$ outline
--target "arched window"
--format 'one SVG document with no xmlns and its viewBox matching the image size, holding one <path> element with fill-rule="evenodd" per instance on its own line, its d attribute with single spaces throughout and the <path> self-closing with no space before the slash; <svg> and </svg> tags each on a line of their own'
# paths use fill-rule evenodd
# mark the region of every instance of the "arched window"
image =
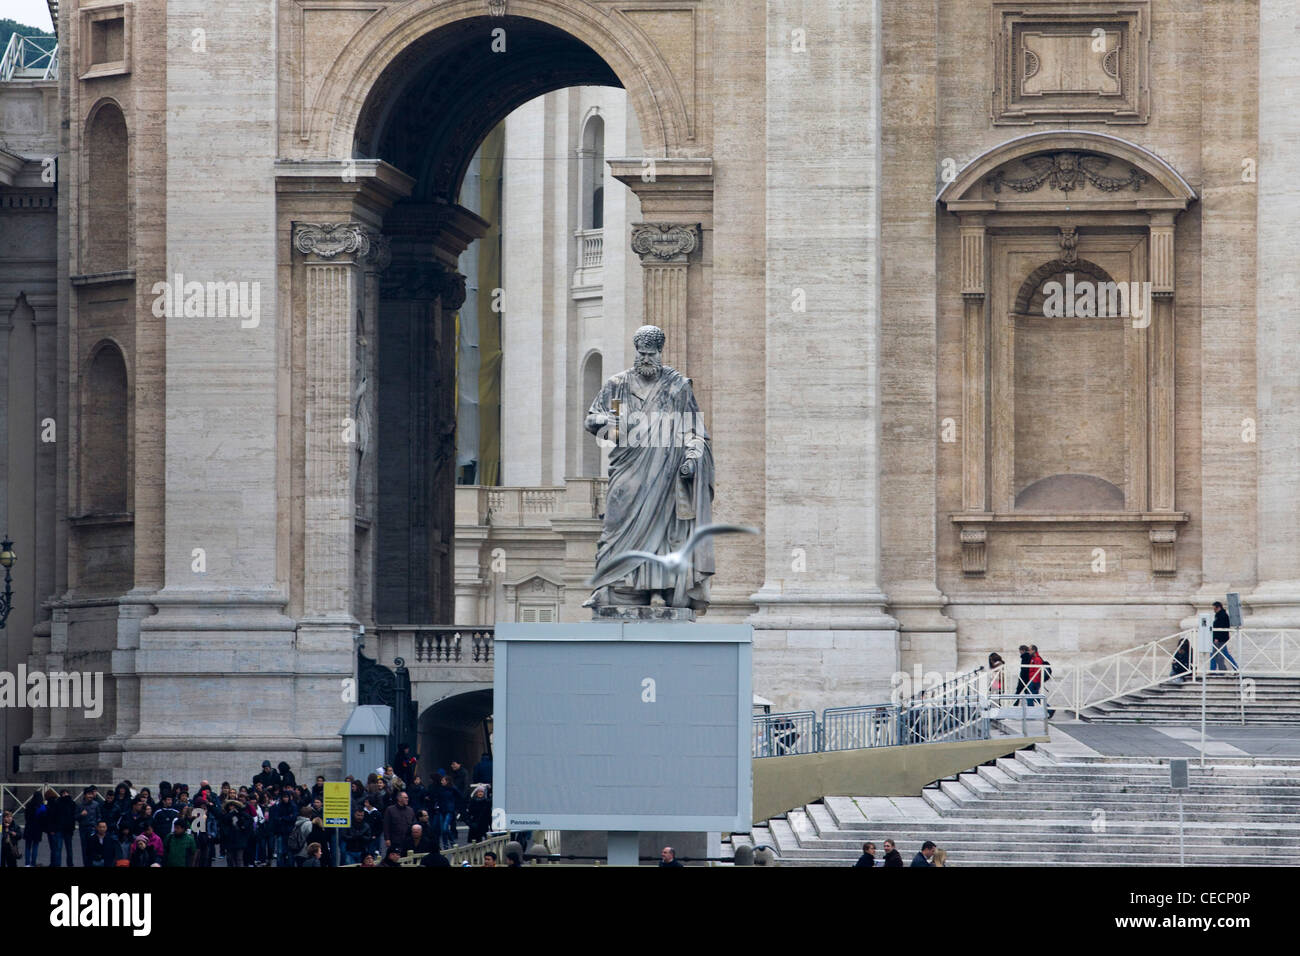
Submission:
<svg viewBox="0 0 1300 956">
<path fill-rule="evenodd" d="M 590 117 L 583 131 L 581 180 L 583 195 L 582 229 L 603 229 L 604 141 L 604 121 L 598 113 Z"/>
<path fill-rule="evenodd" d="M 84 381 L 81 425 L 82 443 L 81 473 L 84 511 L 92 514 L 123 513 L 128 511 L 128 409 L 128 384 L 126 366 L 121 352 L 113 342 L 103 342 L 94 352 Z"/>
<path fill-rule="evenodd" d="M 597 396 L 603 384 L 603 361 L 599 352 L 593 352 L 585 361 L 582 374 L 583 415 Z M 601 449 L 596 439 L 584 431 L 581 460 L 581 477 L 599 477 L 601 466 Z"/>
<path fill-rule="evenodd" d="M 88 164 L 88 188 L 86 193 L 85 252 L 83 272 L 98 273 L 122 270 L 128 268 L 128 191 L 127 182 L 128 164 L 127 129 L 121 110 L 111 102 L 99 106 L 88 125 L 86 135 L 86 152 Z"/>
</svg>

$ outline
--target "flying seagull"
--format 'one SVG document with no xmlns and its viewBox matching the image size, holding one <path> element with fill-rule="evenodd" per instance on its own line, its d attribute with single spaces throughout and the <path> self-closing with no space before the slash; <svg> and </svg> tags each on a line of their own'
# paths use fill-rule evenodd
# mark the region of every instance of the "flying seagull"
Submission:
<svg viewBox="0 0 1300 956">
<path fill-rule="evenodd" d="M 679 551 L 661 555 L 639 550 L 633 550 L 625 552 L 612 559 L 605 571 L 647 562 L 656 564 L 663 568 L 671 578 L 675 579 L 682 571 L 690 554 L 705 538 L 724 533 L 734 533 L 757 534 L 759 529 L 747 526 L 724 524 L 710 524 L 695 529 Z M 593 585 L 595 580 L 594 575 L 586 584 Z"/>
</svg>

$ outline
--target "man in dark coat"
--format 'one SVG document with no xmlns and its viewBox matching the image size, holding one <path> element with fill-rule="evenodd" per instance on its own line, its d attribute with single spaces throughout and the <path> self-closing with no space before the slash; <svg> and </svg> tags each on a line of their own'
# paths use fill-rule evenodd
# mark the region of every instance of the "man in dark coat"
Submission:
<svg viewBox="0 0 1300 956">
<path fill-rule="evenodd" d="M 1033 656 L 1028 645 L 1020 645 L 1018 650 L 1020 655 L 1020 666 L 1016 694 L 1021 695 L 1029 693 L 1028 687 L 1030 682 L 1031 663 Z"/>
<path fill-rule="evenodd" d="M 85 787 L 76 805 L 76 819 L 82 853 L 83 866 L 87 859 L 87 847 L 90 840 L 95 834 L 96 826 L 100 819 L 103 807 L 103 801 L 99 798 L 97 788 L 93 785 Z"/>
<path fill-rule="evenodd" d="M 885 841 L 883 845 L 885 852 L 884 862 L 883 866 L 887 868 L 903 868 L 904 864 L 893 840 L 890 839 Z"/>
<path fill-rule="evenodd" d="M 920 850 L 914 857 L 910 865 L 912 867 L 933 867 L 933 858 L 936 845 L 931 841 L 926 840 L 923 844 Z"/>
<path fill-rule="evenodd" d="M 49 823 L 49 833 L 52 857 L 58 857 L 61 853 L 66 856 L 66 866 L 73 866 L 73 839 L 76 828 L 76 804 L 69 789 L 63 788 L 53 806 Z M 51 867 L 64 865 L 57 859 L 52 859 Z"/>
<path fill-rule="evenodd" d="M 684 868 L 684 865 L 676 859 L 675 850 L 669 846 L 665 846 L 661 852 L 661 860 L 658 867 L 663 867 Z"/>
<path fill-rule="evenodd" d="M 281 779 L 279 774 L 273 769 L 269 760 L 262 760 L 261 772 L 254 777 L 252 782 L 255 787 L 260 783 L 264 789 L 270 790 L 273 787 L 277 787 L 281 785 Z"/>
<path fill-rule="evenodd" d="M 270 821 L 271 831 L 277 842 L 278 866 L 290 866 L 292 862 L 288 844 L 288 839 L 294 828 L 300 811 L 288 791 L 281 793 L 280 801 L 273 806 L 270 813 Z"/>
<path fill-rule="evenodd" d="M 253 834 L 253 818 L 237 800 L 228 800 L 223 808 L 219 808 L 214 804 L 209 812 L 213 814 L 220 827 L 220 842 L 225 852 L 227 867 L 240 868 L 247 865 L 246 852 Z"/>
<path fill-rule="evenodd" d="M 876 863 L 875 856 L 875 848 L 874 844 L 870 842 L 863 843 L 863 853 L 853 867 L 864 867 L 875 868 Z"/>
<path fill-rule="evenodd" d="M 421 866 L 438 867 L 451 867 L 450 861 L 439 850 L 435 850 L 426 855 L 421 861 Z"/>
<path fill-rule="evenodd" d="M 457 801 L 456 812 L 458 816 L 464 811 L 469 794 L 469 772 L 456 760 L 452 760 L 450 764 L 450 780 L 457 793 Z"/>
<path fill-rule="evenodd" d="M 1230 636 L 1230 619 L 1222 604 L 1216 600 L 1213 605 L 1215 612 L 1214 616 L 1212 637 L 1213 647 L 1210 663 L 1210 671 L 1220 670 L 1227 671 L 1227 664 L 1231 663 L 1233 671 L 1239 669 L 1237 663 L 1228 652 L 1227 647 Z"/>
<path fill-rule="evenodd" d="M 426 834 L 423 827 L 417 823 L 412 826 L 403 851 L 418 854 L 438 852 L 438 844 Z"/>
<path fill-rule="evenodd" d="M 492 760 L 491 755 L 487 753 L 483 753 L 481 760 L 473 767 L 472 783 L 485 783 L 490 785 L 492 782 Z"/>
<path fill-rule="evenodd" d="M 383 816 L 383 835 L 386 848 L 402 848 L 409 839 L 410 831 L 415 819 L 414 811 L 409 806 L 409 799 L 405 791 L 399 791 L 395 803 L 386 809 Z"/>
<path fill-rule="evenodd" d="M 121 851 L 119 844 L 115 837 L 108 832 L 108 826 L 106 821 L 100 820 L 86 843 L 84 861 L 85 865 L 97 868 L 114 867 Z"/>
</svg>

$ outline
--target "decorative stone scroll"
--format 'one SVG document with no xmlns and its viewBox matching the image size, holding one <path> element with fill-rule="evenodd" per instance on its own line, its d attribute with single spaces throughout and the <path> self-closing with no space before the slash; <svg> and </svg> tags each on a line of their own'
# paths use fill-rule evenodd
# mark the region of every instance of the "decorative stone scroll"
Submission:
<svg viewBox="0 0 1300 956">
<path fill-rule="evenodd" d="M 669 263 L 685 262 L 688 256 L 697 249 L 699 228 L 696 224 L 689 225 L 669 223 L 639 223 L 634 225 L 632 235 L 632 248 L 646 265 L 654 262 Z"/>
<path fill-rule="evenodd" d="M 301 222 L 295 224 L 293 237 L 294 249 L 305 255 L 313 255 L 320 259 L 330 260 L 343 255 L 363 257 L 370 251 L 372 234 L 362 224 L 355 222 L 329 223 L 309 223 Z"/>
<path fill-rule="evenodd" d="M 1149 537 L 1151 544 L 1151 551 L 1152 571 L 1156 574 L 1173 574 L 1177 571 L 1175 553 L 1177 534 L 1176 529 L 1169 527 L 1160 527 L 1149 530 Z"/>
<path fill-rule="evenodd" d="M 960 528 L 960 537 L 962 548 L 962 569 L 964 574 L 974 576 L 983 575 L 987 569 L 987 530 L 981 526 L 969 526 Z"/>
</svg>

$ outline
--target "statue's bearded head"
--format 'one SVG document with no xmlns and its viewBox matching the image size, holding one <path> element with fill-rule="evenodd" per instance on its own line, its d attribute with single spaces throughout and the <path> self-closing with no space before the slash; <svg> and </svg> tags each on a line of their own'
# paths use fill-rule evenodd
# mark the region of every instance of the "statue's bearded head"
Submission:
<svg viewBox="0 0 1300 956">
<path fill-rule="evenodd" d="M 665 339 L 664 332 L 656 326 L 646 325 L 638 329 L 634 336 L 634 346 L 637 353 L 634 366 L 637 373 L 646 379 L 655 379 L 662 371 L 662 351 Z"/>
</svg>

